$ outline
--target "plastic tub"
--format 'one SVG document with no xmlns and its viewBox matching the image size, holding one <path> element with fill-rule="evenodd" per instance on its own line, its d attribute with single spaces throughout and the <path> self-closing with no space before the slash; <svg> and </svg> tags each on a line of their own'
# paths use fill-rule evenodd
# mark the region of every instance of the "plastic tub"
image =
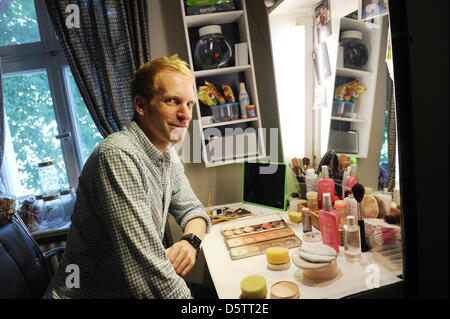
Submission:
<svg viewBox="0 0 450 319">
<path fill-rule="evenodd" d="M 228 121 L 237 120 L 239 115 L 238 104 L 240 103 L 236 102 L 232 102 L 234 103 L 228 103 L 220 105 L 211 106 L 211 108 L 215 123 L 216 122 L 223 122 Z"/>
<path fill-rule="evenodd" d="M 351 118 L 353 113 L 354 113 L 355 103 L 353 102 L 347 101 L 343 101 L 333 100 L 332 116 L 342 117 L 346 117 Z"/>
</svg>

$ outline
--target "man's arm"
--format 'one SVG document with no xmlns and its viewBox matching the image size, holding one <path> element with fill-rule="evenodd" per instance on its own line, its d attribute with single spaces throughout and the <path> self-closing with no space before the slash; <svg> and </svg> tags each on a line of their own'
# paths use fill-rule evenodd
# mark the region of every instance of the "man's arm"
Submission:
<svg viewBox="0 0 450 319">
<path fill-rule="evenodd" d="M 166 250 L 166 253 L 176 272 L 179 276 L 184 276 L 192 269 L 196 261 L 197 249 L 191 244 L 187 240 L 182 240 L 177 242 Z M 205 219 L 201 217 L 197 217 L 192 219 L 186 223 L 184 234 L 189 234 L 191 233 L 203 240 L 204 236 L 206 233 L 207 223 Z"/>
</svg>

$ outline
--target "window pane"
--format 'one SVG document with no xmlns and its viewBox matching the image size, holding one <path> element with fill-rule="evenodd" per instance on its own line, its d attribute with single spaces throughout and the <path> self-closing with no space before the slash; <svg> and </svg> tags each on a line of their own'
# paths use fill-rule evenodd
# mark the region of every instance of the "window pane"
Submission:
<svg viewBox="0 0 450 319">
<path fill-rule="evenodd" d="M 73 107 L 74 113 L 78 127 L 80 138 L 79 136 L 82 151 L 83 161 L 83 165 L 93 150 L 103 139 L 101 134 L 93 121 L 77 87 L 69 67 L 65 67 L 65 75 L 67 80 L 69 92 L 70 100 Z"/>
<path fill-rule="evenodd" d="M 56 160 L 59 171 L 62 186 L 68 186 L 68 181 L 60 143 L 55 137 L 58 133 L 47 73 L 42 71 L 4 77 L 3 82 L 4 108 L 5 107 L 7 124 L 9 128 L 15 155 L 15 161 L 23 194 L 40 194 L 40 187 L 37 164 L 42 161 L 52 159 Z"/>
<path fill-rule="evenodd" d="M 39 31 L 35 8 L 33 0 L 15 0 L 0 16 L 0 46 L 16 45 L 41 41 Z"/>
</svg>

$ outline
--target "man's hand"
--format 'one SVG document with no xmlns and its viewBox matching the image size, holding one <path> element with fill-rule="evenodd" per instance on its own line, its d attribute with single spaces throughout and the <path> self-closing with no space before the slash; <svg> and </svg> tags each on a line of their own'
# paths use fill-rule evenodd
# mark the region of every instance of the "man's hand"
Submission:
<svg viewBox="0 0 450 319">
<path fill-rule="evenodd" d="M 181 240 L 170 247 L 166 249 L 166 254 L 174 268 L 177 274 L 183 277 L 192 269 L 195 263 L 196 259 L 197 250 L 190 243 L 185 240 Z"/>
</svg>

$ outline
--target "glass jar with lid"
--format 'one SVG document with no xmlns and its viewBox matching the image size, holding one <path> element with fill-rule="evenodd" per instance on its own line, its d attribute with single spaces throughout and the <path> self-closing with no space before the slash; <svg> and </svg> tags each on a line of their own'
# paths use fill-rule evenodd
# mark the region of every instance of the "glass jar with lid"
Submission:
<svg viewBox="0 0 450 319">
<path fill-rule="evenodd" d="M 64 218 L 65 222 L 66 222 L 70 221 L 75 203 L 76 197 L 75 193 L 74 188 L 67 188 L 69 189 L 64 189 L 60 191 L 61 199 L 64 210 Z"/>
<path fill-rule="evenodd" d="M 196 44 L 194 50 L 194 60 L 197 70 L 203 70 L 227 67 L 232 56 L 232 49 L 229 41 L 222 35 L 222 29 L 220 25 L 208 25 L 210 26 L 205 26 L 199 29 L 199 34 L 200 38 Z"/>
<path fill-rule="evenodd" d="M 353 30 L 348 30 L 341 33 L 341 40 L 340 44 L 343 48 L 344 58 L 344 67 L 347 68 L 356 69 L 360 70 L 365 66 L 368 60 L 369 54 L 367 47 L 363 41 L 363 34 L 361 31 Z"/>
<path fill-rule="evenodd" d="M 58 170 L 56 165 L 55 160 L 50 160 L 38 163 L 38 171 L 41 188 L 43 194 L 47 194 L 55 192 L 59 192 L 60 188 L 61 188 L 60 183 Z"/>
<path fill-rule="evenodd" d="M 47 222 L 46 217 L 46 209 L 45 205 L 43 201 L 43 194 L 39 194 L 35 196 L 35 200 L 34 204 L 37 210 L 38 215 L 40 219 L 40 222 L 41 226 L 46 226 Z"/>
<path fill-rule="evenodd" d="M 56 228 L 61 226 L 65 223 L 64 218 L 64 212 L 63 207 L 59 193 L 55 193 L 53 194 L 43 195 L 43 200 L 45 205 L 46 213 L 47 227 L 52 228 Z"/>
</svg>

